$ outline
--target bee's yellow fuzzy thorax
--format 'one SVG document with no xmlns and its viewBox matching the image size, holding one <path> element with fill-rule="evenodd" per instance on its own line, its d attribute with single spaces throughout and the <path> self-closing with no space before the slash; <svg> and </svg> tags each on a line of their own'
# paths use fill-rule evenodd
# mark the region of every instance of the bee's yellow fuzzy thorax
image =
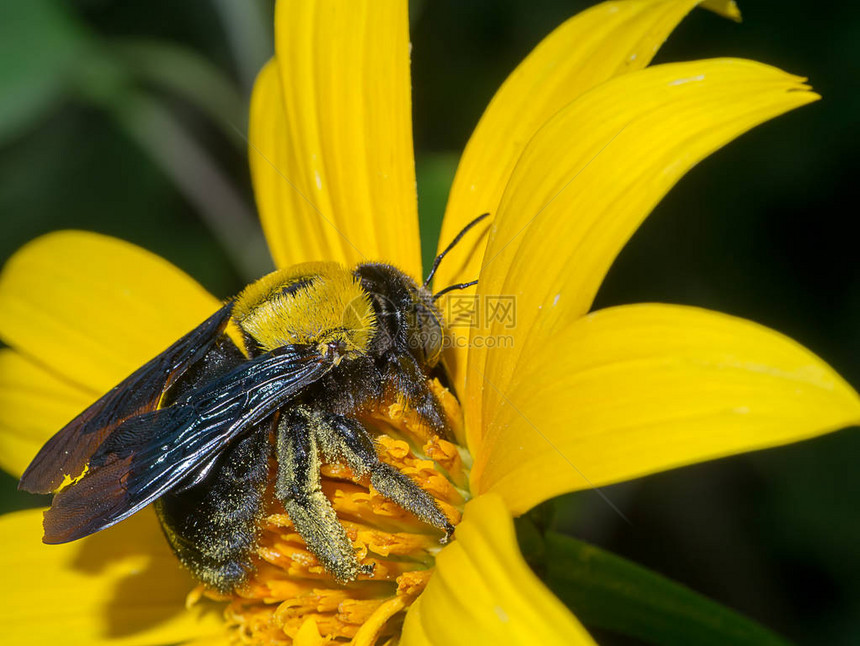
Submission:
<svg viewBox="0 0 860 646">
<path fill-rule="evenodd" d="M 352 274 L 336 262 L 303 263 L 273 272 L 250 285 L 237 297 L 233 311 L 233 318 L 240 328 L 253 338 L 264 352 L 289 344 L 314 344 L 322 347 L 331 342 L 339 342 L 347 356 L 366 352 L 376 327 L 376 318 L 368 296 Z"/>
</svg>

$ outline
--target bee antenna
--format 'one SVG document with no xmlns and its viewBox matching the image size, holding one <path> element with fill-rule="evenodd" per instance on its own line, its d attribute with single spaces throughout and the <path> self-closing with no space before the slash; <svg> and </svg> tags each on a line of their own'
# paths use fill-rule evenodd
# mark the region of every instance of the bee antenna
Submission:
<svg viewBox="0 0 860 646">
<path fill-rule="evenodd" d="M 463 237 L 470 230 L 477 224 L 491 214 L 488 212 L 480 215 L 467 224 L 458 234 L 453 240 L 435 259 L 423 286 L 425 289 L 429 285 L 437 270 L 441 261 L 445 256 Z M 434 296 L 434 299 L 446 291 L 458 288 L 457 286 L 452 286 Z"/>
<path fill-rule="evenodd" d="M 455 284 L 445 288 L 433 295 L 433 299 L 434 301 L 443 295 L 449 292 L 456 290 L 460 290 L 476 285 L 478 282 L 478 280 L 474 280 L 466 283 Z"/>
</svg>

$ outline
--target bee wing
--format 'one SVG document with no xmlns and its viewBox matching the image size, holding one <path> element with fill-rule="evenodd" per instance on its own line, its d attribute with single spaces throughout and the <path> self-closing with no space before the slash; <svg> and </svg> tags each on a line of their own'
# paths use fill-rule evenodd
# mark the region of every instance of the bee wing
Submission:
<svg viewBox="0 0 860 646">
<path fill-rule="evenodd" d="M 202 469 L 206 469 L 229 442 L 254 425 L 264 420 L 327 372 L 334 365 L 313 347 L 296 345 L 284 347 L 242 363 L 221 377 L 192 391 L 170 406 L 134 417 L 122 423 L 96 451 L 89 463 L 89 469 L 80 480 L 55 495 L 51 509 L 44 514 L 45 543 L 60 543 L 78 539 L 108 527 L 133 514 L 168 491 L 182 487 Z"/>
<path fill-rule="evenodd" d="M 230 317 L 233 303 L 228 303 L 204 322 L 133 373 L 79 415 L 51 438 L 42 448 L 24 472 L 19 482 L 19 488 L 34 493 L 50 493 L 59 487 L 67 475 L 73 478 L 81 474 L 90 459 L 104 441 L 124 420 L 156 408 L 162 395 L 169 385 L 191 365 L 206 354 L 223 331 Z"/>
</svg>

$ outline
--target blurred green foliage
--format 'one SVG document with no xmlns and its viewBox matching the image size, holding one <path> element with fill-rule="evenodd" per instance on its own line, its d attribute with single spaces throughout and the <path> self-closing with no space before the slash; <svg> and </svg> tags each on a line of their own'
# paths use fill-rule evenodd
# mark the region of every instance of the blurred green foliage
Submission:
<svg viewBox="0 0 860 646">
<path fill-rule="evenodd" d="M 168 258 L 223 298 L 270 265 L 255 223 L 243 138 L 247 100 L 254 74 L 271 51 L 271 0 L 135 0 L 6 0 L 0 4 L 0 263 L 25 241 L 58 228 L 90 229 L 128 239 Z M 850 228 L 860 201 L 858 184 L 860 4 L 787 1 L 778 3 L 741 2 L 745 20 L 740 26 L 703 11 L 694 12 L 668 41 L 656 62 L 722 56 L 751 57 L 808 77 L 825 100 L 758 128 L 699 165 L 666 198 L 620 256 L 599 295 L 597 306 L 639 301 L 676 302 L 704 306 L 753 319 L 787 333 L 823 356 L 857 387 L 860 382 L 860 264 Z M 671 577 L 801 643 L 860 644 L 860 561 L 855 554 L 860 538 L 860 477 L 854 463 L 860 452 L 860 436 L 850 430 L 807 443 L 682 469 L 606 489 L 606 494 L 633 522 L 627 525 L 596 495 L 586 492 L 556 500 L 546 528 L 580 537 Z M 551 0 L 440 0 L 412 3 L 414 121 L 425 259 L 431 257 L 456 159 L 487 102 L 504 77 L 544 34 L 589 3 Z M 16 493 L 11 477 L 0 480 L 6 510 L 35 502 Z M 630 639 L 597 630 L 602 644 L 630 644 Z"/>
<path fill-rule="evenodd" d="M 0 45 L 0 144 L 46 117 L 47 112 L 57 104 L 69 88 L 76 58 L 82 54 L 86 39 L 73 21 L 52 0 L 36 0 L 25 3 L 4 3 L 0 16 L 4 30 Z"/>
</svg>

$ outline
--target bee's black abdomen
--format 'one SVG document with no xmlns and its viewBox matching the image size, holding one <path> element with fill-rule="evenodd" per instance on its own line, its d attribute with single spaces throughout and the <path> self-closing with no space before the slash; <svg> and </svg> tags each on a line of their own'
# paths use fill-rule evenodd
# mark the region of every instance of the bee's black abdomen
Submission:
<svg viewBox="0 0 860 646">
<path fill-rule="evenodd" d="M 156 501 L 156 509 L 169 542 L 180 559 L 202 582 L 223 592 L 229 591 L 244 580 L 252 567 L 250 556 L 257 544 L 258 524 L 263 511 L 263 495 L 268 477 L 268 460 L 270 449 L 267 428 L 257 427 L 227 449 L 201 482 L 178 493 L 168 493 Z"/>
<path fill-rule="evenodd" d="M 268 421 L 251 430 L 221 454 L 204 477 L 160 498 L 154 505 L 169 543 L 182 562 L 201 581 L 223 592 L 229 591 L 245 579 L 251 567 L 250 554 L 256 546 L 258 533 L 257 523 L 262 513 L 262 496 L 268 479 L 268 460 L 270 452 Z M 221 337 L 210 352 L 172 387 L 163 405 L 168 405 L 194 389 L 224 374 L 244 361 L 244 356 L 227 337 Z"/>
</svg>

